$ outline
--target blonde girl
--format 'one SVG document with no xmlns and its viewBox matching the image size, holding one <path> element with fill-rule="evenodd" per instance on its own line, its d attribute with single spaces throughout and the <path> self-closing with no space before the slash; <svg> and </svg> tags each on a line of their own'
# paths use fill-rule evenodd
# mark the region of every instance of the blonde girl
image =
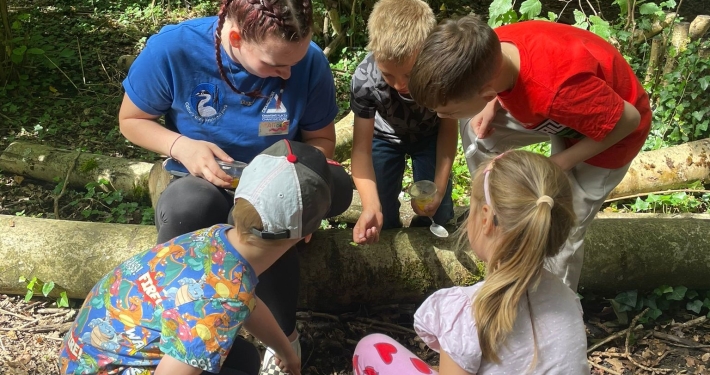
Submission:
<svg viewBox="0 0 710 375">
<path fill-rule="evenodd" d="M 586 357 L 586 337 L 578 296 L 558 278 L 543 268 L 544 263 L 559 252 L 575 222 L 570 184 L 564 171 L 544 156 L 524 151 L 509 151 L 482 164 L 473 175 L 470 215 L 461 228 L 462 240 L 467 239 L 474 254 L 487 264 L 485 281 L 466 287 L 454 287 L 437 291 L 424 302 L 415 314 L 415 330 L 427 345 L 441 354 L 439 374 L 452 375 L 491 374 L 553 374 L 566 375 L 589 374 Z M 436 373 L 403 347 L 387 336 L 377 334 L 366 337 L 359 343 L 353 359 L 355 375 Z"/>
</svg>

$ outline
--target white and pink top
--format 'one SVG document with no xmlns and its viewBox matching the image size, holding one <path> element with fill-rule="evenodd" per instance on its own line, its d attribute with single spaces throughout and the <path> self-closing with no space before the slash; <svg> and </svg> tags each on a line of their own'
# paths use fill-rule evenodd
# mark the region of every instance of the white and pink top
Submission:
<svg viewBox="0 0 710 375">
<path fill-rule="evenodd" d="M 420 307 L 415 314 L 414 329 L 429 347 L 438 352 L 443 350 L 463 369 L 471 374 L 502 374 L 590 375 L 586 353 L 587 343 L 580 302 L 576 294 L 548 271 L 544 271 L 537 289 L 529 291 L 531 314 L 526 295 L 521 299 L 514 328 L 499 351 L 500 365 L 482 359 L 472 307 L 472 300 L 483 282 L 467 287 L 454 287 L 440 290 L 431 295 Z M 357 346 L 353 360 L 356 375 L 407 375 L 436 373 L 405 348 L 386 336 L 377 334 L 366 337 Z M 537 365 L 529 372 L 534 354 L 533 323 L 538 347 Z"/>
</svg>

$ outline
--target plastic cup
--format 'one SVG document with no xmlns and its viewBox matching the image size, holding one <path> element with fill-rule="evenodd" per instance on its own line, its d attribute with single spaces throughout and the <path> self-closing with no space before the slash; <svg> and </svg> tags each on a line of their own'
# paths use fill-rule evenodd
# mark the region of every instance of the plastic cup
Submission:
<svg viewBox="0 0 710 375">
<path fill-rule="evenodd" d="M 235 161 L 231 163 L 216 159 L 217 162 L 220 166 L 223 171 L 233 178 L 232 179 L 231 188 L 234 189 L 238 186 L 242 173 L 247 164 L 239 161 Z"/>
<path fill-rule="evenodd" d="M 425 211 L 425 207 L 432 202 L 437 190 L 435 183 L 431 181 L 427 180 L 421 180 L 414 183 L 409 189 L 409 193 L 414 203 L 420 211 Z"/>
</svg>

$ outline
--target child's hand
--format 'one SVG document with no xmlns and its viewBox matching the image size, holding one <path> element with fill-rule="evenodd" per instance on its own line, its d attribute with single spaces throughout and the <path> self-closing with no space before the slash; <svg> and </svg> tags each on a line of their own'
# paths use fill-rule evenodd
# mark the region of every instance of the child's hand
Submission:
<svg viewBox="0 0 710 375">
<path fill-rule="evenodd" d="M 364 209 L 353 229 L 353 242 L 360 244 L 369 244 L 379 242 L 379 234 L 383 225 L 383 216 L 381 211 L 377 210 Z"/>
<path fill-rule="evenodd" d="M 470 125 L 473 131 L 479 139 L 485 138 L 490 134 L 493 129 L 489 127 L 496 114 L 498 102 L 497 98 L 487 104 L 482 111 L 475 116 L 470 120 Z"/>
<path fill-rule="evenodd" d="M 277 354 L 275 361 L 282 371 L 294 375 L 300 375 L 301 371 L 301 362 L 294 350 L 290 350 L 287 356 L 284 356 L 284 359 L 281 359 Z"/>
<path fill-rule="evenodd" d="M 414 202 L 414 200 L 411 201 L 411 205 L 413 210 L 417 215 L 430 217 L 434 215 L 438 209 L 443 199 L 443 193 L 441 191 L 437 190 L 431 202 L 424 206 L 424 211 L 420 210 Z"/>
</svg>

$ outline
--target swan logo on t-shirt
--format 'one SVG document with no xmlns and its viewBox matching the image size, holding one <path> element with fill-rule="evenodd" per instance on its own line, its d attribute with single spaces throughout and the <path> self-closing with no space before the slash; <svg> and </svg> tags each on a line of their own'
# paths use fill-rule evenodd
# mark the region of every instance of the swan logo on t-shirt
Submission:
<svg viewBox="0 0 710 375">
<path fill-rule="evenodd" d="M 222 105 L 221 95 L 219 89 L 216 85 L 209 83 L 201 83 L 194 88 L 185 104 L 186 109 L 191 116 L 200 123 L 205 122 L 213 122 L 220 118 L 224 113 L 226 111 L 227 105 Z"/>
<path fill-rule="evenodd" d="M 259 125 L 259 136 L 283 135 L 288 134 L 290 124 L 288 111 L 284 103 L 282 102 L 283 92 L 278 93 L 272 92 L 261 112 L 261 121 Z"/>
</svg>

